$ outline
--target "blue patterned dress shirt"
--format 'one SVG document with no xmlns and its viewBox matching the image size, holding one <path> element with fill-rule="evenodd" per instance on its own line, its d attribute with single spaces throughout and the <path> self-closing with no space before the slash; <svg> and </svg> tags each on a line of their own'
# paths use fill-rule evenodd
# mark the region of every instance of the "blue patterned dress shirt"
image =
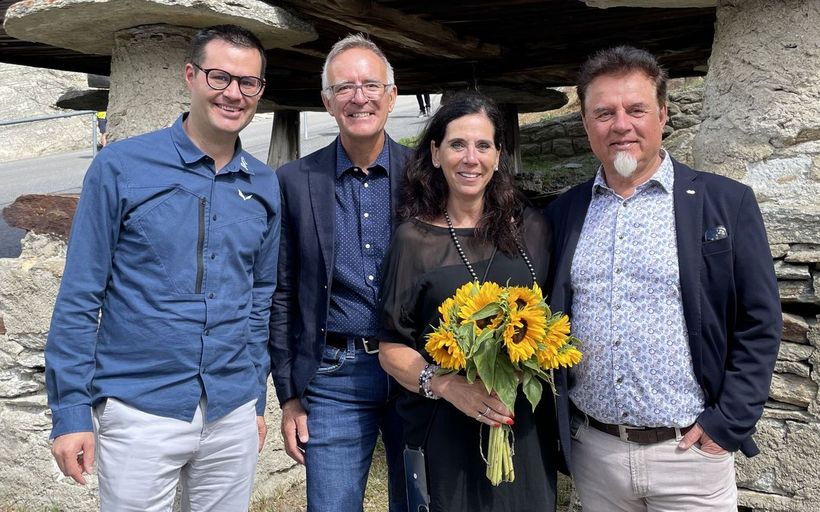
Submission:
<svg viewBox="0 0 820 512">
<path fill-rule="evenodd" d="M 572 317 L 573 333 L 583 341 L 584 359 L 571 373 L 573 380 L 569 395 L 574 404 L 583 412 L 605 423 L 652 427 L 664 426 L 684 427 L 692 424 L 705 407 L 703 393 L 695 379 L 682 305 L 673 202 L 674 171 L 670 157 L 664 151 L 662 163 L 652 178 L 638 187 L 631 197 L 624 199 L 607 186 L 600 167 L 592 188 L 592 198 L 572 264 L 571 281 L 573 292 Z"/>
</svg>

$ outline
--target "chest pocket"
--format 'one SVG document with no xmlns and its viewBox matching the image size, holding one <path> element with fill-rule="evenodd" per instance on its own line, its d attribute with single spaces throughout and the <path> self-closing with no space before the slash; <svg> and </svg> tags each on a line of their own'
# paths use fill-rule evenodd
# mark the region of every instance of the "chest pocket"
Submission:
<svg viewBox="0 0 820 512">
<path fill-rule="evenodd" d="M 133 213 L 126 218 L 125 225 L 140 234 L 146 245 L 144 259 L 145 265 L 155 265 L 153 272 L 163 275 L 170 288 L 176 293 L 185 294 L 197 293 L 198 253 L 205 235 L 205 199 L 179 185 L 172 185 L 161 189 L 143 189 L 144 197 Z"/>
</svg>

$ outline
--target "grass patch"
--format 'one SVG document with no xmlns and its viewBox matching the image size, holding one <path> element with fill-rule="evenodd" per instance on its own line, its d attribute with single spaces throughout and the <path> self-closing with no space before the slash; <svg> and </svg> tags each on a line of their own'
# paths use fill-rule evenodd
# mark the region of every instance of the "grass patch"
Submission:
<svg viewBox="0 0 820 512">
<path fill-rule="evenodd" d="M 415 149 L 419 142 L 421 136 L 421 132 L 413 136 L 403 137 L 398 140 L 398 143 L 407 147 Z"/>
</svg>

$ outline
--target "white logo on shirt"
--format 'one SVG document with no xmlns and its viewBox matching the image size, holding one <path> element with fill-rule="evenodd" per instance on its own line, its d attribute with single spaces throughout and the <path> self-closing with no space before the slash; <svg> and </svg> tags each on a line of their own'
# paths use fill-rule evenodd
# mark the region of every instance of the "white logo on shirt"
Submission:
<svg viewBox="0 0 820 512">
<path fill-rule="evenodd" d="M 243 155 L 240 158 L 240 167 L 247 171 L 248 169 L 248 165 Z"/>
<path fill-rule="evenodd" d="M 239 189 L 237 189 L 238 194 L 242 199 L 246 201 L 253 198 L 253 194 L 250 194 L 246 195 Z"/>
</svg>

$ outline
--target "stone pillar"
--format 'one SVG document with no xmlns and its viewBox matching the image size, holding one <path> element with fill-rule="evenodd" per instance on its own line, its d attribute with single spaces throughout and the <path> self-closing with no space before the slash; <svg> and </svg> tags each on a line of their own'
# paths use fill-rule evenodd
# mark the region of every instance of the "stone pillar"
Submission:
<svg viewBox="0 0 820 512">
<path fill-rule="evenodd" d="M 118 31 L 114 35 L 114 45 L 111 58 L 111 84 L 107 114 L 108 118 L 109 141 L 118 140 L 171 125 L 182 112 L 187 111 L 190 105 L 189 94 L 184 81 L 184 64 L 189 57 L 191 36 L 197 31 L 189 28 L 158 24 L 135 27 Z"/>
<path fill-rule="evenodd" d="M 763 212 L 776 269 L 784 313 L 785 329 L 769 400 L 755 436 L 762 453 L 754 459 L 736 458 L 740 505 L 755 511 L 814 511 L 820 501 L 820 482 L 815 465 L 820 455 L 820 402 L 817 395 L 820 382 L 820 331 L 817 324 L 820 311 L 820 30 L 820 3 L 815 0 L 719 0 L 714 45 L 705 82 L 703 122 L 694 142 L 693 153 L 696 167 L 738 179 L 752 187 Z"/>
</svg>

